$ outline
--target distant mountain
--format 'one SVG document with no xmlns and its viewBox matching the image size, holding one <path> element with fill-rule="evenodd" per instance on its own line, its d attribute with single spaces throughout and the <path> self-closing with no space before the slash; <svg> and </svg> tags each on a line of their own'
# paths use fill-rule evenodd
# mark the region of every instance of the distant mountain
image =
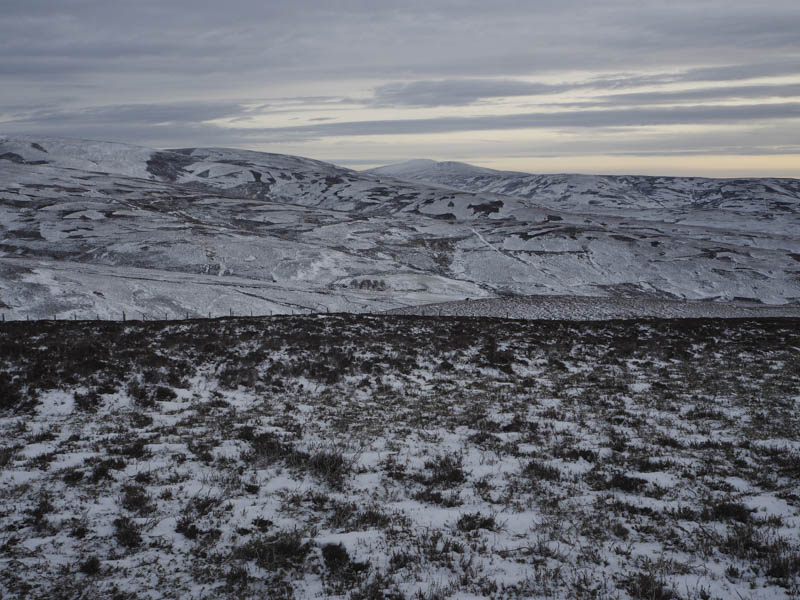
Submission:
<svg viewBox="0 0 800 600">
<path fill-rule="evenodd" d="M 504 172 L 483 168 L 466 163 L 453 161 L 439 162 L 428 159 L 415 159 L 408 161 L 370 169 L 364 172 L 380 175 L 434 183 L 450 181 L 459 181 L 463 179 L 470 179 L 482 175 L 500 174 Z"/>
<path fill-rule="evenodd" d="M 364 171 L 369 174 L 393 177 L 408 181 L 422 182 L 468 192 L 506 195 L 531 200 L 540 206 L 561 210 L 592 212 L 637 212 L 643 209 L 673 211 L 721 210 L 752 215 L 762 220 L 768 220 L 776 214 L 797 214 L 800 210 L 800 180 L 769 178 L 721 179 L 651 176 L 609 176 L 566 174 L 550 174 L 538 175 L 518 172 L 493 170 L 459 162 L 438 162 L 427 160 L 414 160 Z"/>
<path fill-rule="evenodd" d="M 0 137 L 0 310 L 9 318 L 122 316 L 167 317 L 305 311 L 380 311 L 430 303 L 510 295 L 598 296 L 661 299 L 728 300 L 739 298 L 779 304 L 800 300 L 800 223 L 797 180 L 710 180 L 509 174 L 456 163 L 418 162 L 364 173 L 301 157 L 219 148 L 158 150 L 113 143 L 38 137 Z M 424 173 L 440 173 L 436 182 L 416 181 Z"/>
</svg>

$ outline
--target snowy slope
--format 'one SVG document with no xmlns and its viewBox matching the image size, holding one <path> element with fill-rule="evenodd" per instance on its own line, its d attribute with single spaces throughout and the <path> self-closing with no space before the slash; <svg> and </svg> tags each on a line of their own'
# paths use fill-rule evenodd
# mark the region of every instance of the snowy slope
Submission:
<svg viewBox="0 0 800 600">
<path fill-rule="evenodd" d="M 499 194 L 531 199 L 548 206 L 568 210 L 580 210 L 621 209 L 627 207 L 642 209 L 705 209 L 742 210 L 766 216 L 774 212 L 798 212 L 800 208 L 800 181 L 791 179 L 767 178 L 715 179 L 690 177 L 638 176 L 609 176 L 570 174 L 533 174 L 509 171 L 499 171 L 458 162 L 438 162 L 426 160 L 413 160 L 408 162 L 371 169 L 367 173 L 445 186 L 464 191 Z"/>
<path fill-rule="evenodd" d="M 800 297 L 800 228 L 795 181 L 758 180 L 742 183 L 707 180 L 666 180 L 645 189 L 646 178 L 609 178 L 570 176 L 552 176 L 548 194 L 510 196 L 490 191 L 461 191 L 387 176 L 381 172 L 361 173 L 301 157 L 217 148 L 196 148 L 167 151 L 110 143 L 36 137 L 0 137 L 0 307 L 7 318 L 142 315 L 152 318 L 230 314 L 384 310 L 504 294 L 710 300 L 748 299 L 773 304 L 796 303 Z M 421 167 L 452 173 L 476 173 L 468 164 L 414 163 L 403 168 L 405 178 Z M 703 200 L 694 206 L 685 199 L 691 194 Z"/>
</svg>

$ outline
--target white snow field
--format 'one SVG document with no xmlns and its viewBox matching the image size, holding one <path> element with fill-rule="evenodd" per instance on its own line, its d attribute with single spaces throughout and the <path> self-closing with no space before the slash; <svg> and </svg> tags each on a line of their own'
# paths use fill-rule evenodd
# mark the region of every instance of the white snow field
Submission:
<svg viewBox="0 0 800 600">
<path fill-rule="evenodd" d="M 787 312 L 800 305 L 800 184 L 795 180 L 730 180 L 505 174 L 462 165 L 421 163 L 363 173 L 304 158 L 239 150 L 198 148 L 164 151 L 111 143 L 39 137 L 0 137 L 0 309 L 6 319 L 69 318 L 163 318 L 335 311 L 373 312 L 469 299 L 515 296 L 572 296 L 707 301 L 717 304 L 745 301 L 784 306 Z M 736 312 L 715 307 L 713 314 Z"/>
<path fill-rule="evenodd" d="M 587 322 L 358 315 L 321 315 L 201 320 L 165 323 L 43 321 L 0 323 L 0 595 L 4 598 L 180 598 L 519 599 L 592 598 L 602 600 L 797 599 L 800 591 L 800 321 L 796 319 L 695 319 Z"/>
</svg>

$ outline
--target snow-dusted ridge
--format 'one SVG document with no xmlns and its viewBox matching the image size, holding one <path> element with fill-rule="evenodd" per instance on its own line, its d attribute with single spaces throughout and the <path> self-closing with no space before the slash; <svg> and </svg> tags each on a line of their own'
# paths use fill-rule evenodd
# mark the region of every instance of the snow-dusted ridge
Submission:
<svg viewBox="0 0 800 600">
<path fill-rule="evenodd" d="M 785 178 L 716 178 L 622 175 L 542 174 L 495 170 L 459 162 L 443 162 L 421 159 L 366 170 L 367 173 L 438 185 L 469 192 L 498 194 L 528 199 L 555 209 L 601 213 L 605 211 L 684 211 L 710 209 L 756 214 L 765 219 L 788 212 L 795 214 L 800 210 L 800 180 Z"/>
<path fill-rule="evenodd" d="M 301 157 L 219 148 L 157 150 L 104 142 L 4 136 L 0 138 L 0 308 L 7 318 L 121 317 L 122 313 L 150 318 L 329 311 L 373 312 L 426 304 L 505 295 L 593 296 L 728 301 L 739 299 L 772 304 L 793 304 L 800 300 L 800 223 L 797 180 L 709 180 L 503 174 L 462 164 L 414 163 L 403 168 L 404 181 L 377 171 L 362 173 Z M 414 169 L 450 173 L 429 183 L 412 181 Z M 515 184 L 509 177 L 528 177 Z"/>
</svg>

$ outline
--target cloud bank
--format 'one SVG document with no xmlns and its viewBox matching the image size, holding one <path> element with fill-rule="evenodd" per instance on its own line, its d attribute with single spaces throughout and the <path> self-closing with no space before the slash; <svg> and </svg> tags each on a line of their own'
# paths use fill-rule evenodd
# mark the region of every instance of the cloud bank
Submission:
<svg viewBox="0 0 800 600">
<path fill-rule="evenodd" d="M 0 132 L 93 137 L 157 146 L 229 145 L 296 153 L 347 163 L 371 157 L 376 161 L 429 156 L 440 159 L 456 158 L 502 166 L 503 157 L 563 152 L 563 156 L 624 156 L 640 147 L 644 157 L 657 152 L 660 139 L 665 157 L 682 151 L 713 159 L 731 151 L 744 155 L 772 154 L 789 165 L 797 149 L 785 139 L 789 133 L 800 139 L 800 5 L 795 1 L 677 0 L 668 4 L 638 0 L 499 1 L 443 0 L 392 2 L 298 0 L 292 3 L 237 0 L 205 6 L 187 0 L 123 2 L 33 0 L 5 6 L 0 27 Z M 458 148 L 459 157 L 440 154 Z"/>
</svg>

